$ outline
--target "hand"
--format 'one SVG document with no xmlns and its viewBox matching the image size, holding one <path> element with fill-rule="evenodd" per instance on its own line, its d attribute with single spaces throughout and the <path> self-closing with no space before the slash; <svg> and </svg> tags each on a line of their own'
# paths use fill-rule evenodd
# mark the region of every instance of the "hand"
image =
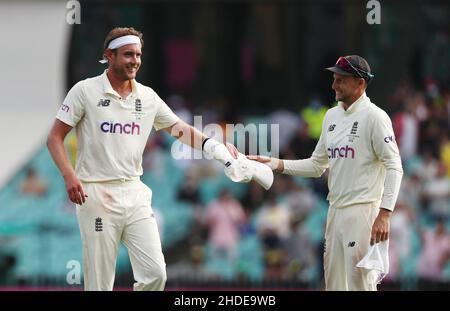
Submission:
<svg viewBox="0 0 450 311">
<path fill-rule="evenodd" d="M 268 156 L 253 155 L 249 155 L 246 157 L 250 160 L 259 161 L 257 162 L 263 163 L 270 167 L 273 170 L 277 172 L 282 172 L 284 169 L 284 165 L 283 161 L 277 158 L 267 157 Z"/>
<path fill-rule="evenodd" d="M 385 241 L 389 238 L 390 221 L 390 217 L 392 213 L 392 211 L 382 208 L 381 207 L 378 215 L 374 222 L 373 227 L 372 225 L 371 236 L 370 245 L 373 245 L 380 242 Z"/>
<path fill-rule="evenodd" d="M 83 188 L 81 183 L 75 175 L 76 174 L 71 174 L 66 177 L 64 177 L 66 186 L 66 189 L 70 200 L 74 203 L 80 205 L 85 202 L 85 198 L 88 197 L 84 192 Z"/>
<path fill-rule="evenodd" d="M 233 157 L 235 159 L 237 159 L 239 153 L 237 149 L 234 145 L 227 142 L 226 141 L 225 145 L 230 153 Z"/>
</svg>

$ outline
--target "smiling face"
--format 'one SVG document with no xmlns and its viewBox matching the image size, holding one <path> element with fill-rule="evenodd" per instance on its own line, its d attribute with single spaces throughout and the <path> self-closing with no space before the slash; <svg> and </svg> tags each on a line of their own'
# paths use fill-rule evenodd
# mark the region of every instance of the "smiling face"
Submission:
<svg viewBox="0 0 450 311">
<path fill-rule="evenodd" d="M 108 59 L 109 67 L 109 71 L 113 73 L 115 77 L 120 80 L 125 81 L 135 79 L 137 73 L 140 67 L 141 63 L 141 57 L 142 53 L 140 44 L 128 44 L 117 49 L 113 51 L 109 50 L 106 51 L 106 55 Z"/>
<path fill-rule="evenodd" d="M 365 83 L 364 79 L 351 76 L 347 76 L 335 73 L 333 75 L 333 81 L 332 88 L 335 92 L 335 99 L 342 102 L 346 105 L 349 106 L 360 97 L 363 93 L 365 89 Z"/>
</svg>

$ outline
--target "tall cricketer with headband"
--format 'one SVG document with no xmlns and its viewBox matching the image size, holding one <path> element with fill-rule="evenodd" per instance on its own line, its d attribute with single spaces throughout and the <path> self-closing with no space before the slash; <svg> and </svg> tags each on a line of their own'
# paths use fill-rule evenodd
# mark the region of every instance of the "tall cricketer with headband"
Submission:
<svg viewBox="0 0 450 311">
<path fill-rule="evenodd" d="M 84 266 L 84 290 L 113 290 L 116 260 L 120 242 L 124 243 L 128 250 L 135 280 L 134 290 L 163 290 L 166 282 L 165 263 L 156 222 L 151 206 L 152 190 L 139 180 L 142 173 L 142 154 L 151 129 L 164 130 L 184 143 L 203 151 L 206 157 L 220 161 L 224 166 L 225 174 L 235 182 L 247 182 L 254 180 L 267 189 L 272 185 L 273 171 L 260 163 L 248 160 L 229 143 L 224 144 L 206 136 L 177 117 L 152 89 L 137 82 L 135 78 L 141 64 L 142 33 L 132 28 L 114 28 L 105 38 L 103 63 L 108 63 L 108 69 L 101 75 L 78 82 L 68 93 L 62 104 L 48 138 L 47 144 L 50 152 L 65 181 L 67 192 L 71 201 L 77 204 L 76 209 L 83 244 Z M 66 135 L 75 126 L 78 143 L 76 170 L 71 167 L 63 142 Z"/>
<path fill-rule="evenodd" d="M 398 195 L 403 171 L 401 161 L 390 118 L 384 111 L 371 102 L 365 91 L 373 76 L 369 65 L 365 59 L 355 54 L 339 58 L 335 65 L 326 69 L 333 72 L 333 81 L 332 85 L 338 105 L 327 111 L 322 126 L 321 136 L 310 159 L 292 160 L 284 160 L 259 156 L 248 157 L 266 164 L 276 171 L 285 174 L 319 178 L 329 167 L 328 186 L 329 190 L 328 199 L 330 207 L 328 211 L 325 238 L 324 266 L 326 290 L 376 290 L 377 283 L 388 271 L 387 253 L 390 219 Z M 372 260 L 365 260 L 367 255 L 376 255 Z"/>
</svg>

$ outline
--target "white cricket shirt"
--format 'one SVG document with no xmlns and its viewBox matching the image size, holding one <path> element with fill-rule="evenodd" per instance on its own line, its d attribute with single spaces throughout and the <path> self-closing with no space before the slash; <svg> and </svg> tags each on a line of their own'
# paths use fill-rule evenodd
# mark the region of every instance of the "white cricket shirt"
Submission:
<svg viewBox="0 0 450 311">
<path fill-rule="evenodd" d="M 393 211 L 398 194 L 403 173 L 401 161 L 390 118 L 384 111 L 371 102 L 365 93 L 346 110 L 339 101 L 337 106 L 328 110 L 323 121 L 321 135 L 311 158 L 302 160 L 284 160 L 284 174 L 299 175 L 310 177 L 320 177 L 329 166 L 328 186 L 329 190 L 328 199 L 331 207 L 340 208 L 356 204 L 375 202 L 381 201 L 382 207 Z"/>
<path fill-rule="evenodd" d="M 178 118 L 157 94 L 150 88 L 132 80 L 132 91 L 126 99 L 122 99 L 118 93 L 111 86 L 106 71 L 101 75 L 78 82 L 68 93 L 56 117 L 63 122 L 75 128 L 77 137 L 77 162 L 75 171 L 79 179 L 84 182 L 98 182 L 116 180 L 129 180 L 142 175 L 142 156 L 149 135 L 154 125 L 156 130 L 168 127 L 177 122 Z"/>
</svg>

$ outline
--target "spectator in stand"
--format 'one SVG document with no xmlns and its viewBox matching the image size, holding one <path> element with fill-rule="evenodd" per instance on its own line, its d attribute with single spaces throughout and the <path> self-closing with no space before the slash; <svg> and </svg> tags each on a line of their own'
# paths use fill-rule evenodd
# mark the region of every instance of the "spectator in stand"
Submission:
<svg viewBox="0 0 450 311">
<path fill-rule="evenodd" d="M 439 218 L 434 229 L 421 229 L 422 245 L 422 250 L 418 262 L 418 274 L 419 278 L 428 281 L 443 281 L 443 271 L 450 257 L 450 236 L 445 227 L 445 219 Z"/>
<path fill-rule="evenodd" d="M 313 266 L 315 257 L 314 247 L 304 222 L 307 215 L 292 215 L 290 220 L 291 234 L 286 240 L 284 247 L 287 257 L 287 263 L 286 276 L 294 280 L 299 280 L 305 282 L 309 281 L 309 275 Z"/>
<path fill-rule="evenodd" d="M 422 153 L 422 161 L 419 166 L 417 172 L 423 182 L 427 182 L 435 177 L 437 173 L 438 167 L 438 161 L 434 158 L 431 150 L 429 149 L 425 149 Z"/>
<path fill-rule="evenodd" d="M 299 179 L 297 182 L 293 177 L 289 176 L 287 179 L 287 186 L 289 190 L 286 194 L 284 199 L 286 204 L 288 205 L 293 218 L 302 219 L 307 217 L 309 213 L 313 210 L 317 203 L 317 199 L 315 195 L 312 190 L 308 187 L 306 185 L 307 182 L 299 177 L 295 177 Z"/>
<path fill-rule="evenodd" d="M 303 125 L 299 126 L 295 134 L 289 143 L 288 147 L 292 151 L 293 155 L 292 154 L 292 159 L 303 158 L 307 158 L 311 155 L 314 150 L 317 140 L 313 139 L 310 134 L 308 124 L 304 123 Z"/>
<path fill-rule="evenodd" d="M 184 180 L 180 186 L 177 195 L 177 199 L 181 201 L 186 201 L 190 203 L 195 205 L 199 205 L 200 203 L 199 182 L 199 178 L 198 173 L 195 167 L 189 167 L 186 171 Z"/>
<path fill-rule="evenodd" d="M 447 167 L 447 177 L 449 177 L 450 179 L 450 144 L 449 133 L 444 133 L 442 136 L 440 147 L 440 159 L 443 164 Z"/>
<path fill-rule="evenodd" d="M 431 151 L 433 158 L 439 158 L 439 140 L 441 136 L 442 131 L 446 126 L 439 120 L 437 118 L 435 113 L 431 113 L 428 119 L 421 124 L 420 131 L 421 135 L 419 146 L 419 152 L 422 152 L 427 149 Z"/>
<path fill-rule="evenodd" d="M 295 134 L 296 131 L 299 125 L 303 123 L 300 117 L 296 114 L 290 111 L 284 109 L 280 109 L 275 111 L 268 116 L 268 124 L 274 124 L 279 125 L 279 137 L 276 137 L 276 139 L 271 141 L 272 146 L 278 145 L 280 153 L 284 153 L 289 146 L 289 142 Z"/>
<path fill-rule="evenodd" d="M 402 262 L 408 259 L 411 253 L 412 224 L 414 220 L 414 215 L 411 208 L 408 204 L 398 200 L 395 208 L 396 212 L 392 215 L 391 222 L 391 230 L 389 248 L 390 265 L 389 274 L 385 277 L 389 280 L 397 280 L 401 274 L 402 270 Z"/>
<path fill-rule="evenodd" d="M 226 190 L 222 190 L 217 200 L 209 204 L 206 209 L 205 216 L 205 223 L 209 231 L 208 240 L 212 249 L 213 256 L 227 259 L 232 263 L 237 257 L 237 248 L 240 238 L 239 226 L 245 222 L 245 213 L 240 203 Z"/>
<path fill-rule="evenodd" d="M 446 176 L 447 169 L 443 163 L 439 163 L 438 167 L 437 174 L 434 178 L 428 181 L 425 185 L 423 194 L 427 204 L 428 210 L 431 215 L 436 218 L 440 218 L 447 219 L 450 215 L 450 179 Z"/>
<path fill-rule="evenodd" d="M 257 231 L 262 241 L 264 249 L 264 254 L 266 266 L 266 278 L 271 279 L 280 279 L 284 272 L 284 266 L 286 254 L 284 248 L 284 243 L 291 234 L 290 229 L 290 222 L 291 216 L 289 208 L 287 205 L 277 202 L 277 196 L 272 192 L 268 203 L 262 207 L 260 211 L 257 215 L 256 222 Z"/>
<path fill-rule="evenodd" d="M 408 206 L 415 212 L 418 213 L 422 207 L 422 202 L 423 182 L 420 176 L 417 171 L 412 171 L 410 174 L 406 174 L 402 181 L 398 197 L 398 201 Z"/>
<path fill-rule="evenodd" d="M 243 199 L 242 198 L 242 203 L 246 210 L 251 213 L 255 211 L 260 207 L 262 206 L 265 200 L 267 193 L 264 189 L 257 184 L 255 183 L 250 183 L 248 186 L 247 191 Z"/>
<path fill-rule="evenodd" d="M 418 121 L 414 113 L 414 102 L 412 97 L 405 99 L 404 109 L 396 114 L 393 118 L 393 126 L 395 134 L 399 148 L 402 160 L 406 161 L 410 158 L 416 155 L 417 149 L 419 126 Z"/>
</svg>

